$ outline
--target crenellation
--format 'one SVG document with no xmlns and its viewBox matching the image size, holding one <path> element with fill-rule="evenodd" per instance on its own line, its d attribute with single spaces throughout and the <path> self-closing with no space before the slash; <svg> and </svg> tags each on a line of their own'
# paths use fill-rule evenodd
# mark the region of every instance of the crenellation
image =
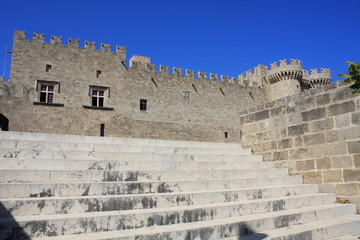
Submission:
<svg viewBox="0 0 360 240">
<path fill-rule="evenodd" d="M 169 66 L 159 65 L 160 71 L 162 73 L 169 73 Z"/>
<path fill-rule="evenodd" d="M 227 76 L 221 75 L 220 77 L 220 81 L 223 82 L 228 82 L 229 81 L 229 77 Z"/>
<path fill-rule="evenodd" d="M 178 77 L 182 76 L 182 69 L 180 68 L 173 67 L 173 74 Z"/>
<path fill-rule="evenodd" d="M 155 71 L 155 64 L 147 63 L 146 62 L 147 70 L 154 72 L 152 71 Z"/>
<path fill-rule="evenodd" d="M 84 48 L 91 50 L 95 50 L 96 46 L 96 42 L 91 42 L 86 40 L 85 43 Z"/>
<path fill-rule="evenodd" d="M 219 81 L 218 80 L 218 74 L 216 74 L 210 73 L 210 79 L 209 80 Z"/>
<path fill-rule="evenodd" d="M 51 38 L 51 42 L 49 43 L 56 44 L 62 44 L 62 36 L 53 36 L 52 34 Z"/>
<path fill-rule="evenodd" d="M 44 42 L 44 34 L 33 33 L 33 37 L 32 40 L 39 41 L 40 42 Z"/>
<path fill-rule="evenodd" d="M 126 47 L 121 47 L 123 46 L 116 45 L 116 52 L 119 53 L 126 54 Z"/>
<path fill-rule="evenodd" d="M 79 39 L 68 38 L 68 46 L 75 47 L 79 47 Z"/>
<path fill-rule="evenodd" d="M 270 64 L 271 70 L 275 69 L 277 66 L 277 62 L 272 63 Z"/>
<path fill-rule="evenodd" d="M 186 76 L 189 77 L 194 77 L 194 70 L 192 70 L 186 69 Z"/>
<path fill-rule="evenodd" d="M 16 30 L 14 32 L 14 39 L 21 40 L 25 40 L 26 38 L 26 31 L 22 31 Z"/>
<path fill-rule="evenodd" d="M 101 43 L 101 47 L 100 50 L 104 52 L 111 52 L 111 44 L 109 44 Z"/>
<path fill-rule="evenodd" d="M 198 71 L 198 78 L 203 79 L 207 79 L 207 73 Z"/>
<path fill-rule="evenodd" d="M 282 66 L 286 66 L 287 64 L 287 60 L 285 59 L 283 60 L 279 60 L 280 68 Z"/>
</svg>

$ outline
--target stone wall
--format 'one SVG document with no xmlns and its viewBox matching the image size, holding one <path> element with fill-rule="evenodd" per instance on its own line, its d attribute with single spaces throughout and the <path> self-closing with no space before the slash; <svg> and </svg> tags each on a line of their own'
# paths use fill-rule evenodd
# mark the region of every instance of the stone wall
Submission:
<svg viewBox="0 0 360 240">
<path fill-rule="evenodd" d="M 353 95 L 348 85 L 341 81 L 326 86 L 270 102 L 258 105 L 241 112 L 242 140 L 244 145 L 252 148 L 255 153 L 263 154 L 266 161 L 275 161 L 279 167 L 288 167 L 292 175 L 303 175 L 305 183 L 319 183 L 321 191 L 328 192 L 334 192 L 342 199 L 347 199 L 356 203 L 360 209 L 360 95 Z"/>
<path fill-rule="evenodd" d="M 173 139 L 180 140 L 219 141 L 240 141 L 239 111 L 248 106 L 265 101 L 265 95 L 263 89 L 238 84 L 226 78 L 226 81 L 218 81 L 213 74 L 213 79 L 207 79 L 203 73 L 196 77 L 194 71 L 186 70 L 184 76 L 181 69 L 174 68 L 173 73 L 169 73 L 169 67 L 163 66 L 157 72 L 154 65 L 149 63 L 150 59 L 136 56 L 128 67 L 126 63 L 126 49 L 122 47 L 117 47 L 115 52 L 111 52 L 111 46 L 102 43 L 100 50 L 95 49 L 96 43 L 85 41 L 84 47 L 79 47 L 79 41 L 75 39 L 70 39 L 67 45 L 62 44 L 61 39 L 57 37 L 52 37 L 50 42 L 44 42 L 44 35 L 34 34 L 32 40 L 27 40 L 25 32 L 15 31 L 12 57 L 11 74 L 9 81 L 0 83 L 0 112 L 9 119 L 9 130 L 16 131 L 47 132 L 86 135 L 99 135 L 100 124 L 105 124 L 106 136 Z M 54 104 L 39 104 L 40 93 L 38 84 L 42 81 L 53 82 L 55 86 L 54 97 Z M 91 107 L 91 101 L 90 90 L 92 86 L 106 89 L 104 108 Z M 140 99 L 147 99 L 147 111 L 140 110 Z M 188 98 L 183 97 L 184 92 L 188 92 Z M 50 71 L 46 65 L 51 65 Z M 229 134 L 225 139 L 225 132 Z"/>
</svg>

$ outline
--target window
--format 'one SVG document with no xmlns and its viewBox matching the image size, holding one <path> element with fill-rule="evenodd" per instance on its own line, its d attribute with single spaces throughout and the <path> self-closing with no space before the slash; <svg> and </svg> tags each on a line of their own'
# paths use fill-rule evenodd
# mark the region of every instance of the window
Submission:
<svg viewBox="0 0 360 240">
<path fill-rule="evenodd" d="M 183 91 L 182 94 L 182 98 L 189 98 L 190 96 L 190 92 L 186 91 Z"/>
<path fill-rule="evenodd" d="M 145 99 L 140 99 L 140 110 L 145 111 L 147 110 L 147 100 Z"/>
<path fill-rule="evenodd" d="M 53 103 L 54 91 L 54 85 L 49 85 L 42 83 L 40 87 L 40 102 L 45 103 Z"/>
<path fill-rule="evenodd" d="M 92 106 L 97 107 L 103 107 L 104 105 L 104 90 L 97 89 L 93 89 L 91 90 L 92 98 Z"/>
<path fill-rule="evenodd" d="M 102 72 L 99 70 L 97 70 L 96 73 L 96 77 L 99 78 L 101 77 Z"/>
<path fill-rule="evenodd" d="M 224 137 L 227 138 L 228 138 L 228 132 L 224 132 Z"/>
<path fill-rule="evenodd" d="M 46 70 L 45 68 L 46 72 L 50 72 L 52 69 L 52 65 L 48 64 L 46 66 Z"/>
</svg>

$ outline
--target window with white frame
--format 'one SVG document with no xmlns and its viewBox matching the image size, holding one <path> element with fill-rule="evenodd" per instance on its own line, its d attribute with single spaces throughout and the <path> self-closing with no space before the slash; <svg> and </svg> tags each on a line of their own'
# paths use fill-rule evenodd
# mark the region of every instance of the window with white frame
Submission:
<svg viewBox="0 0 360 240">
<path fill-rule="evenodd" d="M 40 90 L 40 97 L 39 102 L 46 103 L 53 103 L 54 97 L 54 85 L 47 84 L 45 83 L 41 83 Z"/>
<path fill-rule="evenodd" d="M 103 89 L 91 89 L 92 105 L 92 106 L 97 107 L 103 107 L 104 105 L 104 96 L 105 90 Z"/>
</svg>

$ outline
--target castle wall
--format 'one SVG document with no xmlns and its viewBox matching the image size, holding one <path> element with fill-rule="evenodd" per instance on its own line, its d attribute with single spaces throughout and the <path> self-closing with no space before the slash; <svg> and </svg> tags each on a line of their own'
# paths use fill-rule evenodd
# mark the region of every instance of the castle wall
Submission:
<svg viewBox="0 0 360 240">
<path fill-rule="evenodd" d="M 240 120 L 243 134 L 242 141 L 243 145 L 250 147 L 257 153 L 263 154 L 266 161 L 275 161 L 279 167 L 288 167 L 292 175 L 303 175 L 305 183 L 319 183 L 321 192 L 334 192 L 342 199 L 347 199 L 357 204 L 360 209 L 360 95 L 352 95 L 350 87 L 343 82 L 336 82 L 326 86 L 256 106 L 242 111 Z"/>
<path fill-rule="evenodd" d="M 194 71 L 185 70 L 185 76 L 181 69 L 176 68 L 170 74 L 167 66 L 161 66 L 159 71 L 155 70 L 155 66 L 146 62 L 131 62 L 130 67 L 125 64 L 126 58 L 126 48 L 116 46 L 116 52 L 112 51 L 111 46 L 102 43 L 100 50 L 95 49 L 96 44 L 86 41 L 84 47 L 79 47 L 79 41 L 75 39 L 70 39 L 67 45 L 62 44 L 62 39 L 58 37 L 52 37 L 50 42 L 44 42 L 44 36 L 40 34 L 34 34 L 32 40 L 26 40 L 25 32 L 15 31 L 11 71 L 9 82 L 2 82 L 0 98 L 0 112 L 9 119 L 9 129 L 15 131 L 49 132 L 54 133 L 89 135 L 100 135 L 100 124 L 105 124 L 105 135 L 109 136 L 209 141 L 240 141 L 239 111 L 256 103 L 265 102 L 265 94 L 260 88 L 242 85 L 223 76 L 220 82 L 217 75 L 212 75 L 210 80 L 204 74 L 195 76 Z M 39 83 L 44 82 L 55 84 L 53 104 L 39 103 L 40 94 Z M 104 107 L 92 107 L 91 88 L 105 89 Z M 140 110 L 140 99 L 147 99 L 147 111 Z M 183 97 L 184 92 L 188 93 L 188 98 Z M 225 139 L 225 132 L 229 134 Z"/>
</svg>

